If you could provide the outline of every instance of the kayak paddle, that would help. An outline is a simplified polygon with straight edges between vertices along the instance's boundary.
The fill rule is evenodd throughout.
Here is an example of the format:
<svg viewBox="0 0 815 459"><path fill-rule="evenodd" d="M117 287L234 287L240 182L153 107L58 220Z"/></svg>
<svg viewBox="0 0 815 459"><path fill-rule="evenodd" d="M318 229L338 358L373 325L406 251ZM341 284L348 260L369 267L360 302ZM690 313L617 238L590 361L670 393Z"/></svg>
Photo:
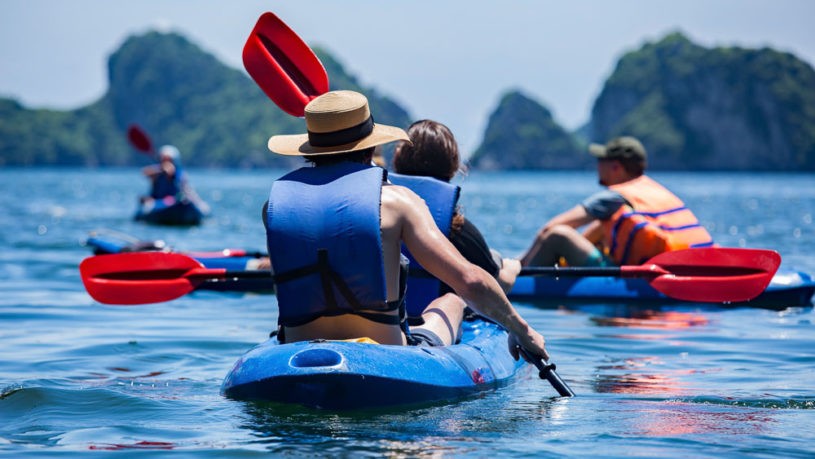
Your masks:
<svg viewBox="0 0 815 459"><path fill-rule="evenodd" d="M99 255L87 258L80 263L80 272L85 288L94 299L104 304L131 305L153 303L172 300L192 292L203 282L226 281L239 278L268 279L272 282L272 274L268 271L228 271L222 268L216 269L205 268L203 264L192 258L178 253L158 252L133 252L118 254Z"/></svg>
<svg viewBox="0 0 815 459"><path fill-rule="evenodd" d="M195 290L202 282L214 280L227 280L233 278L264 278L272 280L272 274L268 271L242 271L230 272L223 269L209 269L193 258L181 254L168 252L133 252L120 254L99 255L87 258L80 263L80 272L85 288L94 299L104 304L133 305L168 301L182 296ZM561 396L575 396L571 390L555 371L555 365L530 356L525 350L520 349L539 370L539 374L542 379L547 379Z"/></svg>
<svg viewBox="0 0 815 459"><path fill-rule="evenodd" d="M626 265L618 267L559 267L555 266L537 267L523 267L519 275L525 276L578 277L604 277L643 278L656 290L669 297L685 301L700 302L737 302L750 300L762 293L772 279L780 264L781 258L777 252L769 250L732 248L694 248L661 253L641 265Z"/></svg>
<svg viewBox="0 0 815 459"><path fill-rule="evenodd" d="M645 278L653 288L669 297L692 302L731 302L748 301L763 292L779 266L781 259L777 252L757 249L715 248L698 248L663 253L649 260L646 264L620 267L524 267L520 274L524 276ZM227 281L231 279L273 279L268 271L227 271L223 269L208 269L195 259L179 253L155 252L135 252L129 253L96 256L85 259L79 266L85 288L95 300L108 304L141 304L168 301L192 292L202 283L208 281Z"/></svg>
<svg viewBox="0 0 815 459"><path fill-rule="evenodd" d="M547 380L558 393L560 396L569 397L573 397L576 395L572 390L560 377L556 372L556 365L543 360L541 357L533 357L529 352L520 347L520 351L539 370L539 378Z"/></svg>
<svg viewBox="0 0 815 459"><path fill-rule="evenodd" d="M128 127L127 135L130 142L136 149L151 156L155 156L155 152L151 140L144 131L137 125L133 124Z"/></svg>
<svg viewBox="0 0 815 459"><path fill-rule="evenodd" d="M244 47L242 56L245 69L267 96L284 111L294 116L300 117L304 116L304 108L311 100L328 91L329 87L328 76L322 64L314 53L300 37L272 12L266 12L260 16Z"/></svg>

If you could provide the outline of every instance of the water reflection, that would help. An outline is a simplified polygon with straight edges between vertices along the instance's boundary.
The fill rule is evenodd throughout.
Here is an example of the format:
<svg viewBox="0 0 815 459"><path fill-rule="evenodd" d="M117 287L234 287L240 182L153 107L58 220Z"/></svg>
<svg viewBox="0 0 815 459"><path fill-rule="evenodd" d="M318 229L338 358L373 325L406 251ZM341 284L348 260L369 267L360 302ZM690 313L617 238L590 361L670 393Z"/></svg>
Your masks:
<svg viewBox="0 0 815 459"><path fill-rule="evenodd" d="M621 408L631 413L627 418L630 425L627 434L637 436L656 436L660 437L697 434L720 435L758 435L774 429L776 421L774 412L756 409L736 410L721 406L671 401L648 402L632 401Z"/></svg>
<svg viewBox="0 0 815 459"><path fill-rule="evenodd" d="M686 384L682 382L682 378L698 372L692 369L670 370L655 368L666 364L659 357L652 356L648 357L629 358L597 367L597 376L594 382L595 390L599 393L615 393L663 396L667 395L676 396L689 393L689 389Z"/></svg>
<svg viewBox="0 0 815 459"><path fill-rule="evenodd" d="M668 369L663 359L657 355L643 355L636 357L628 357L615 360L608 364L597 366L597 375L594 382L597 393L615 393L644 395L675 396L688 393L690 389L683 380L699 371L685 368L677 369ZM657 308L648 309L634 308L616 308L613 315L594 316L589 319L599 327L614 327L650 331L677 331L706 326L711 322L707 316L698 311L686 311ZM631 340L646 340L655 341L668 346L681 345L680 334L645 333L615 334L614 339ZM655 347L651 352L660 352Z"/></svg>
<svg viewBox="0 0 815 459"><path fill-rule="evenodd" d="M239 402L245 415L241 427L257 439L254 444L274 453L309 454L317 446L326 454L346 455L349 449L358 453L392 457L440 457L459 456L479 450L473 442L485 442L500 441L510 432L560 424L568 415L569 399L559 397L541 398L539 393L520 391L515 387L505 387L495 391L487 391L482 396L453 403L421 407L343 412L329 412L273 403Z"/></svg>
<svg viewBox="0 0 815 459"><path fill-rule="evenodd" d="M174 444L169 442L153 441L138 441L133 443L121 444L91 444L88 449L93 450L104 450L111 451L135 449L138 450L170 450L175 448Z"/></svg>
<svg viewBox="0 0 815 459"><path fill-rule="evenodd" d="M241 402L246 417L242 427L250 432L268 450L293 453L313 451L314 445L319 445L321 450L328 453L335 450L339 454L353 442L355 451L386 452L391 455L413 455L426 451L438 435L453 434L460 430L461 423L473 421L459 415L461 408L451 408L443 418L437 414L439 406L398 411L357 411L338 413L310 409L298 406L272 403Z"/></svg>
<svg viewBox="0 0 815 459"><path fill-rule="evenodd" d="M666 330L684 329L688 328L708 325L709 321L707 317L702 314L698 313L675 311L648 310L634 311L629 316L623 317L592 317L591 321L600 326L613 327L622 327L642 329L657 329Z"/></svg>

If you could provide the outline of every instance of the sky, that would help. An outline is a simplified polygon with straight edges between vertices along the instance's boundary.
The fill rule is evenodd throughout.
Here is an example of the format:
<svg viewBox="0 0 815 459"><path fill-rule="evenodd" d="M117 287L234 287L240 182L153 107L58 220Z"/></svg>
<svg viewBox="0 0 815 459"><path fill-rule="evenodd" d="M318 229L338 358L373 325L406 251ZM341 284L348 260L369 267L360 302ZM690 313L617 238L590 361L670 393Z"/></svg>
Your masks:
<svg viewBox="0 0 815 459"><path fill-rule="evenodd" d="M506 0L502 1L468 0L233 0L0 0L0 97L12 97L30 108L74 109L95 101L107 91L107 59L129 36L155 30L178 32L231 67L242 69L241 50L259 15L272 10L308 43L324 47L364 84L392 97L416 119L430 118L450 126L467 157L478 146L489 116L505 91L518 90L548 107L558 122L569 129L576 129L589 119L592 104L621 55L678 30L702 46L770 47L792 53L812 65L815 61L815 0Z"/></svg>

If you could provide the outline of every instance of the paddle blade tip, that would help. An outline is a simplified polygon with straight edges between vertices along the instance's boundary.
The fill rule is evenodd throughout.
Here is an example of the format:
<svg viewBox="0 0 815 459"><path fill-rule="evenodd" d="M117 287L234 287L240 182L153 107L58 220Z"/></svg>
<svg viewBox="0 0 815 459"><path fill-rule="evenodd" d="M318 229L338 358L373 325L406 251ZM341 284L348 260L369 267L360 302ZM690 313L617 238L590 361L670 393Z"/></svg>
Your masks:
<svg viewBox="0 0 815 459"><path fill-rule="evenodd" d="M152 142L145 132L137 124L132 124L128 127L127 136L131 144L139 151L147 153L152 152Z"/></svg>
<svg viewBox="0 0 815 459"><path fill-rule="evenodd" d="M306 104L313 99L329 90L328 74L322 64L308 45L274 13L268 12L261 15L243 47L242 57L245 69L267 96L280 108L292 116L303 117Z"/></svg>

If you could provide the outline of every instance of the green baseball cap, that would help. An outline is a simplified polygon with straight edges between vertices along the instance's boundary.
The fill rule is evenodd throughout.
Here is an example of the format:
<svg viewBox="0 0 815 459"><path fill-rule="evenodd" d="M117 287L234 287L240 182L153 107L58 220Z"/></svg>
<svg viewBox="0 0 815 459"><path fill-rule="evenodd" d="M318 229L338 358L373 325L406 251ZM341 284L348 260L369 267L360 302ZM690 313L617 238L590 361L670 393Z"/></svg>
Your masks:
<svg viewBox="0 0 815 459"><path fill-rule="evenodd" d="M635 138L630 136L624 136L611 139L606 145L594 144L589 144L589 150L590 154L598 158L616 159L621 158L637 158L642 160L646 160L647 154L645 149L641 142Z"/></svg>

